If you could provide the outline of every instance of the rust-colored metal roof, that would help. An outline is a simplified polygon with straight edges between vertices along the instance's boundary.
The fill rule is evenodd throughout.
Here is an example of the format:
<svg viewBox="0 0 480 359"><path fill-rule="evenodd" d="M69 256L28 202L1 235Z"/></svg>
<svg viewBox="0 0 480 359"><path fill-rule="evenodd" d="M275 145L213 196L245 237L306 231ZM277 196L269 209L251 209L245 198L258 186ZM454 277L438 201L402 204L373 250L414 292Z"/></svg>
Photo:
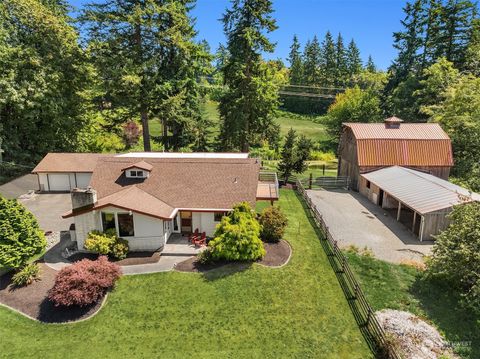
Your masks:
<svg viewBox="0 0 480 359"><path fill-rule="evenodd" d="M388 128L382 123L345 123L344 125L352 131L357 143L357 153L359 166L391 166L395 165L404 166L453 166L453 156L451 142L448 136L438 124L430 123L402 123L399 128Z"/></svg>

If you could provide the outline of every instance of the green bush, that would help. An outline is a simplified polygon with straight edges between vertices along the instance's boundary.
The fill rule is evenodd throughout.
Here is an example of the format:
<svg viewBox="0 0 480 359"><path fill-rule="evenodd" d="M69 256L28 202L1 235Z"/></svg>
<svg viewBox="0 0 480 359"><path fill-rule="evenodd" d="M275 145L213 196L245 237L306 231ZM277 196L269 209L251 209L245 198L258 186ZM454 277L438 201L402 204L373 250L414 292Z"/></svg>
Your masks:
<svg viewBox="0 0 480 359"><path fill-rule="evenodd" d="M25 286L31 284L35 280L38 278L40 269L37 263L32 263L28 264L21 268L18 272L13 275L12 279L12 283L16 286Z"/></svg>
<svg viewBox="0 0 480 359"><path fill-rule="evenodd" d="M244 202L235 206L228 216L223 217L215 232L215 238L209 242L208 248L211 252L212 260L247 261L253 261L262 258L265 254L265 250L262 242L259 237L260 233L260 225L256 219L253 211L248 203Z"/></svg>
<svg viewBox="0 0 480 359"><path fill-rule="evenodd" d="M114 245L113 245L111 253L113 257L120 260L126 258L128 253L129 249L128 241L122 238L118 238Z"/></svg>
<svg viewBox="0 0 480 359"><path fill-rule="evenodd" d="M114 258L118 259L122 259L126 258L129 250L128 241L124 239L117 237L115 230L108 230L103 233L99 231L93 231L89 233L87 238L84 244L84 248L91 251L104 255L108 255Z"/></svg>
<svg viewBox="0 0 480 359"><path fill-rule="evenodd" d="M312 151L310 156L310 160L318 161L331 162L337 159L334 153L330 151L326 152L320 151Z"/></svg>
<svg viewBox="0 0 480 359"><path fill-rule="evenodd" d="M212 262L213 261L212 256L212 252L210 248L206 248L197 255L197 261L201 263L202 264L207 264Z"/></svg>
<svg viewBox="0 0 480 359"><path fill-rule="evenodd" d="M0 196L0 266L11 268L18 268L25 264L29 259L45 250L47 244L44 234L39 228L38 222L31 212L30 212L20 203L16 200L12 200L6 199Z"/></svg>
<svg viewBox="0 0 480 359"><path fill-rule="evenodd" d="M107 255L111 253L113 245L116 243L116 236L112 236L108 234L97 231L93 231L88 234L87 240L86 238L84 245L85 249L104 255Z"/></svg>
<svg viewBox="0 0 480 359"><path fill-rule="evenodd" d="M270 206L264 209L259 217L259 221L262 227L260 235L263 241L268 242L277 242L281 240L284 234L288 221L287 217L283 213L278 207Z"/></svg>

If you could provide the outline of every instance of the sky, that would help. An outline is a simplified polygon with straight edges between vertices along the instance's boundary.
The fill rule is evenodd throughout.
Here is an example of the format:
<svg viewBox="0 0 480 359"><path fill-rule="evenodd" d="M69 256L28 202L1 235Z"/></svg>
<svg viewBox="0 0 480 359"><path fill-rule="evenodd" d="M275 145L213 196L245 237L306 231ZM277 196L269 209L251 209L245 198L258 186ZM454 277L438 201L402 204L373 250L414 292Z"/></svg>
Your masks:
<svg viewBox="0 0 480 359"><path fill-rule="evenodd" d="M336 37L340 31L347 44L353 37L360 50L364 62L371 54L376 65L381 69L387 69L397 54L392 45L393 40L392 33L401 29L400 21L403 17L402 7L406 4L406 0L273 0L274 17L277 21L278 29L268 36L277 45L274 54L267 54L265 58L274 59L279 58L286 60L294 33L298 36L302 46L316 34L321 41L328 29ZM225 43L222 24L219 20L225 10L229 5L229 0L197 0L196 6L192 12L192 16L196 18L197 39L207 39L213 51L217 48L219 43ZM70 4L80 9L83 3L92 2L92 0L69 0Z"/></svg>

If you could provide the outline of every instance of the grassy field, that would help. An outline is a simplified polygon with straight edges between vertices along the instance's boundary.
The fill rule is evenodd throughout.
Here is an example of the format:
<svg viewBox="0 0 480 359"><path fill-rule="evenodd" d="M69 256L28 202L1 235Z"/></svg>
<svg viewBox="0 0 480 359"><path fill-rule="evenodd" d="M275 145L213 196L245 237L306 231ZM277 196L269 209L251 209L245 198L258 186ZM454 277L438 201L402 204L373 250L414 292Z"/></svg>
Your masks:
<svg viewBox="0 0 480 359"><path fill-rule="evenodd" d="M285 237L291 243L294 253L288 265L280 269L267 268L255 264L246 270L219 269L205 274L182 273L174 272L124 277L110 295L104 308L94 317L84 322L64 325L49 325L36 323L5 308L0 308L0 356L24 358L30 357L109 358L118 357L207 358L368 358L372 356L358 328L323 250L295 192L282 189L280 206L288 214L289 224Z"/></svg>
<svg viewBox="0 0 480 359"><path fill-rule="evenodd" d="M309 138L316 142L325 139L326 134L324 126L318 123L314 122L312 116L299 115L283 111L279 111L276 120L280 125L281 131L281 135L284 136L291 127L296 130L298 134L303 134ZM212 135L212 139L218 135L219 131L219 116L217 103L213 101L207 101L203 107L204 115L211 119L214 125L211 129ZM152 137L153 136L161 136L162 131L160 123L156 120L152 120L149 124Z"/></svg>
<svg viewBox="0 0 480 359"><path fill-rule="evenodd" d="M474 359L480 358L480 316L475 316L471 312L461 307L458 299L449 287L423 279L420 271L410 266L392 264L372 258L351 253L347 253L349 261L371 305L377 310L388 308L409 311L421 317L434 324L441 332L449 342L458 344L457 351L462 357ZM460 345L464 342L468 345Z"/></svg>

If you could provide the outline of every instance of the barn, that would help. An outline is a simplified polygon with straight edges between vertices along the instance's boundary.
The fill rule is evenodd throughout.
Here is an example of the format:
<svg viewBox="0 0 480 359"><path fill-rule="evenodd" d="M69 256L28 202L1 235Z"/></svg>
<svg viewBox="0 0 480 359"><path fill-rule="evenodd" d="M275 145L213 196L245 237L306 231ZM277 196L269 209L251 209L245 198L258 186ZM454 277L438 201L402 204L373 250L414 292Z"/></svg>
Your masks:
<svg viewBox="0 0 480 359"><path fill-rule="evenodd" d="M415 170L398 166L392 166L360 175L359 186L360 193L367 197L370 201L384 209L400 222L407 226L420 240L431 239L449 225L448 214L454 206L473 201L480 201L480 195L430 174Z"/></svg>
<svg viewBox="0 0 480 359"><path fill-rule="evenodd" d="M92 174L97 162L98 158L102 156L110 156L110 155L94 153L48 153L33 170L32 173L37 174L39 190L43 192L68 192L75 188L85 188L89 185Z"/></svg>
<svg viewBox="0 0 480 359"><path fill-rule="evenodd" d="M447 180L453 163L453 158L451 142L449 137L437 123L405 123L397 117L387 118L383 123L344 123L340 140L338 152L339 163L338 168L338 176L345 176L350 178L350 187L355 190L359 190L359 183L360 175L391 166L403 166L424 172L438 177Z"/></svg>

